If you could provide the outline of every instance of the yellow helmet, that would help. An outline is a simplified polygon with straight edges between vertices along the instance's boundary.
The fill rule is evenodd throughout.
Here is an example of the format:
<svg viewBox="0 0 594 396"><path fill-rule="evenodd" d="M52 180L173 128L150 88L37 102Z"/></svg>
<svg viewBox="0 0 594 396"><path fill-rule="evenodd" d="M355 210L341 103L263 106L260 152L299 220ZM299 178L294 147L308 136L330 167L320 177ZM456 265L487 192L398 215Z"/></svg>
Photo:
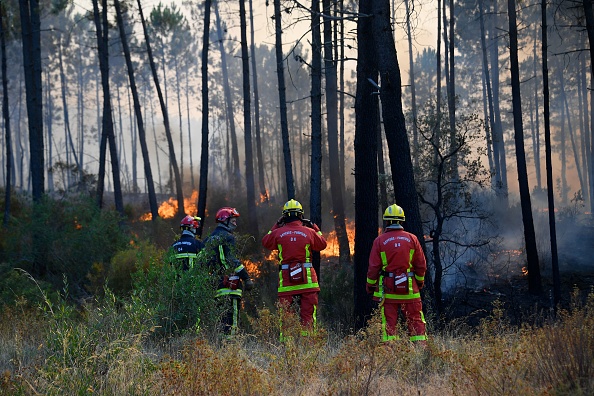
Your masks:
<svg viewBox="0 0 594 396"><path fill-rule="evenodd" d="M391 204L385 211L383 215L383 220L386 221L405 221L405 215L403 209L399 206L395 204Z"/></svg>
<svg viewBox="0 0 594 396"><path fill-rule="evenodd" d="M303 208L300 202L297 201L293 199L291 199L284 204L282 212L284 216L287 216L293 214L302 215L303 213Z"/></svg>

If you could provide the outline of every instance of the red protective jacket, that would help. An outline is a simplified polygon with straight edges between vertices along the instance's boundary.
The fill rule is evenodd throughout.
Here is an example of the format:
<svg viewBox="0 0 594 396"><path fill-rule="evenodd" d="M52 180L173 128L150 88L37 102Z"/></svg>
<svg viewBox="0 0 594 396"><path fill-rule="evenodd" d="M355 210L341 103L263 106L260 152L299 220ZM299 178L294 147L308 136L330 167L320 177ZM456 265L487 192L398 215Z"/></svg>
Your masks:
<svg viewBox="0 0 594 396"><path fill-rule="evenodd" d="M320 291L317 275L314 269L311 265L311 255L312 251L320 251L326 248L327 243L317 225L313 224L313 228L306 227L299 221L294 221L280 225L276 223L269 232L262 238L262 245L269 250L278 250L278 254L280 263L279 268L279 278L278 291L279 295L292 295L299 294L305 291ZM299 280L295 278L299 278L299 274L303 274Z"/></svg>
<svg viewBox="0 0 594 396"><path fill-rule="evenodd" d="M367 276L368 285L376 286L376 290L373 295L375 301L384 299L386 303L392 302L396 303L420 301L420 295L418 282L423 282L426 271L426 260L420 244L416 236L401 229L388 229L375 239L370 255Z"/></svg>

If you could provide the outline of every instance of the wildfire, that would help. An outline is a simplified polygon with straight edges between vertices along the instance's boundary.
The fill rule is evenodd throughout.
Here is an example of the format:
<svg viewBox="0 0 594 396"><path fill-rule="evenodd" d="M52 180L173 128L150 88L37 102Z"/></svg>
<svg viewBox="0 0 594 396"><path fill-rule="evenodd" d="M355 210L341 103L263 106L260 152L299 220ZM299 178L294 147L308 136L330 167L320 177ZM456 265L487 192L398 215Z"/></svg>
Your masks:
<svg viewBox="0 0 594 396"><path fill-rule="evenodd" d="M268 189L266 189L264 194L260 193L260 203L263 203L269 201L269 193Z"/></svg>
<svg viewBox="0 0 594 396"><path fill-rule="evenodd" d="M528 275L528 271L527 267L522 267L522 269L521 270L523 275L526 276Z"/></svg>
<svg viewBox="0 0 594 396"><path fill-rule="evenodd" d="M252 261L248 259L244 260L243 259L243 263L245 267L245 268L252 278L259 278L261 274L260 265L260 263Z"/></svg>
<svg viewBox="0 0 594 396"><path fill-rule="evenodd" d="M176 198L170 197L169 199L161 203L158 209L159 216L165 219L172 218L176 215L178 208L178 203ZM193 216L197 215L197 205L198 191L194 190L189 198L184 197L184 208L187 215ZM140 218L141 221L145 221L152 220L152 215L150 212L142 215Z"/></svg>
<svg viewBox="0 0 594 396"><path fill-rule="evenodd" d="M327 258L337 256L339 255L339 246L335 230L330 231L325 238L327 242L327 247L321 253L321 257ZM354 256L354 247L355 227L353 221L347 221L345 225L346 225L346 230L349 243L350 254Z"/></svg>

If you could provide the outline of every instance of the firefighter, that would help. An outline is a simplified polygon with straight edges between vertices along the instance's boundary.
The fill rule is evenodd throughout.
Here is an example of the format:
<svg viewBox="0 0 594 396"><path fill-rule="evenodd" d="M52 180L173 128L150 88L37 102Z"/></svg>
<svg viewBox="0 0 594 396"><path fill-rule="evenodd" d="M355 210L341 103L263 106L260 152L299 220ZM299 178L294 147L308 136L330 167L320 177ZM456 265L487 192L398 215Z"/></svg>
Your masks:
<svg viewBox="0 0 594 396"><path fill-rule="evenodd" d="M204 251L209 255L209 264L214 273L220 275L215 297L223 306L222 329L224 334L228 336L235 336L239 327L239 317L243 290L249 291L254 288L254 283L244 266L236 256L236 240L233 234L237 227L237 219L240 215L236 209L231 207L223 207L216 212L216 227L204 242L205 247Z"/></svg>
<svg viewBox="0 0 594 396"><path fill-rule="evenodd" d="M383 215L383 233L375 239L371 250L367 275L366 292L373 295L373 300L379 302L382 325L382 341L388 341L398 339L396 332L399 308L405 316L410 341L426 345L425 321L422 306L420 291L424 285L424 278L427 266L425 257L420 244L416 236L404 230L401 222L405 222L405 215L403 209L394 203L386 209Z"/></svg>
<svg viewBox="0 0 594 396"><path fill-rule="evenodd" d="M262 245L269 250L278 250L279 263L278 294L280 304L286 307L290 306L295 302L299 307L301 324L304 328L301 334L308 335L310 330L315 330L319 288L317 276L311 262L311 251L320 251L326 248L327 243L318 226L307 219L303 218L303 206L297 201L292 199L284 204L282 215L267 234L262 238Z"/></svg>
<svg viewBox="0 0 594 396"><path fill-rule="evenodd" d="M181 236L172 245L175 261L181 264L182 269L187 270L193 267L198 253L204 246L202 242L196 238L197 231L201 217L194 217L187 215L182 219L180 224Z"/></svg>

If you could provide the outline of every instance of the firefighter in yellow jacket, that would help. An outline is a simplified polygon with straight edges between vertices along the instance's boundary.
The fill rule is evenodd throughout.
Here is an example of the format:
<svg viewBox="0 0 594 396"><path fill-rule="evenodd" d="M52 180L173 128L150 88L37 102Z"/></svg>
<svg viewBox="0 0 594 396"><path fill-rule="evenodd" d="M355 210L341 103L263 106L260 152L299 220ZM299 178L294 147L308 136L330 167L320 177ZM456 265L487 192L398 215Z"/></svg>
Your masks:
<svg viewBox="0 0 594 396"><path fill-rule="evenodd" d="M394 203L386 209L383 216L383 224L384 232L374 240L369 259L366 288L367 292L373 296L374 301L380 302L380 311L382 322L382 337L383 341L398 339L396 332L399 308L401 309L406 319L409 337L410 341L426 344L426 331L420 292L424 285L424 278L426 271L426 260L420 244L415 235L405 231L400 223L405 221L405 215L403 209Z"/></svg>

